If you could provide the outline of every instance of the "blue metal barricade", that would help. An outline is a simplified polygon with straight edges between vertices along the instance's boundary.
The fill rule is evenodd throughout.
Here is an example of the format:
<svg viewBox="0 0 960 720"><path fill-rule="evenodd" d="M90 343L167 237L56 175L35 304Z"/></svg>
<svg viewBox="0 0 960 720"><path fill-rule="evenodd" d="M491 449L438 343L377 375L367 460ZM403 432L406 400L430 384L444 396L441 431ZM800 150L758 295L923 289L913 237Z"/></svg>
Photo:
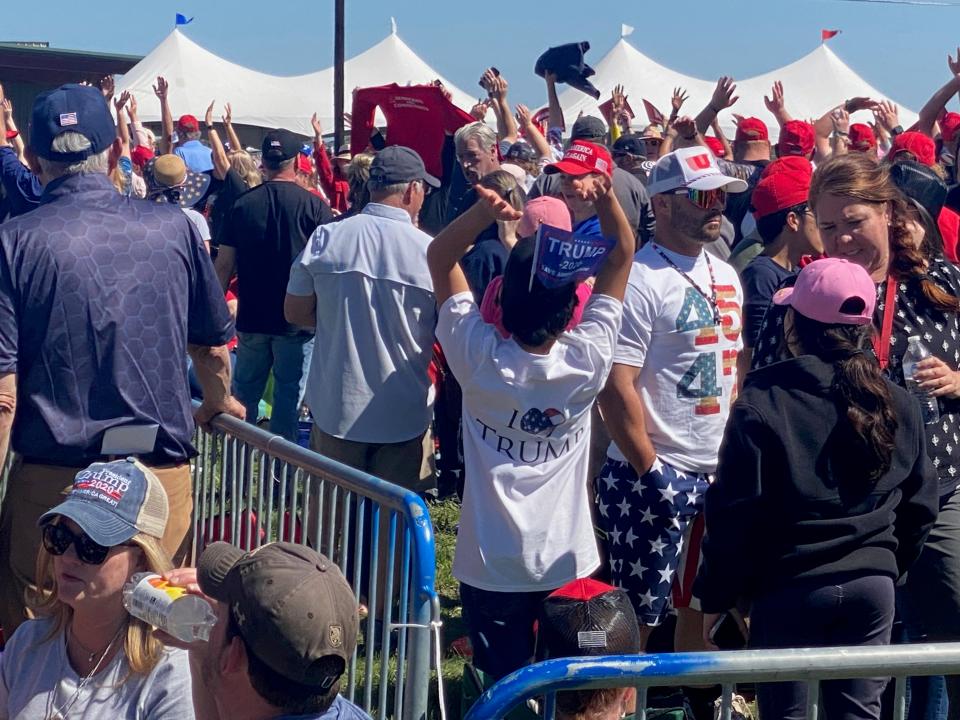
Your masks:
<svg viewBox="0 0 960 720"><path fill-rule="evenodd" d="M195 442L200 455L193 461L194 515L192 560L212 540L225 540L247 550L278 539L312 545L337 563L370 614L361 623L362 644L348 665L348 676L341 683L341 694L365 708L375 719L424 720L427 712L431 664L431 634L439 625L439 603L435 588L435 558L433 529L426 506L417 494L344 465L232 417L217 416L209 430L198 429Z"/></svg>
<svg viewBox="0 0 960 720"><path fill-rule="evenodd" d="M819 683L824 680L877 677L893 677L896 683L894 720L904 719L906 678L911 676L960 674L960 643L945 644L732 651L725 652L571 658L550 660L523 668L502 679L482 695L466 716L465 720L496 720L505 716L513 707L530 698L544 696L545 720L552 720L557 691L635 686L637 690L637 720L646 720L646 697L648 687L684 685L721 685L723 699L720 718L730 720L732 696L735 684L741 682L759 683L785 681L808 682L807 718L816 720L819 712Z"/></svg>

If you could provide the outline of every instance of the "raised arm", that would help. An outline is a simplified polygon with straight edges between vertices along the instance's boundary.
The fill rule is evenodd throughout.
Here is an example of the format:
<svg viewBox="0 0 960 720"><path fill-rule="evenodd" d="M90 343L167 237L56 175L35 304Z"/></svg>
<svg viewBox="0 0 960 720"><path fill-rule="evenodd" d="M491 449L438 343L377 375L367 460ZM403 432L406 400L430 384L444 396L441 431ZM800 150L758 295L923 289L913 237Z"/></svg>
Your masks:
<svg viewBox="0 0 960 720"><path fill-rule="evenodd" d="M213 172L213 176L221 181L225 178L230 167L229 159L218 132L214 124L213 111L215 100L212 100L206 111L204 120L210 146L212 152Z"/></svg>
<svg viewBox="0 0 960 720"><path fill-rule="evenodd" d="M785 107L785 103L783 87L781 81L777 81L772 85L771 97L764 96L764 102L766 107L774 116L781 127L786 123L793 119Z"/></svg>
<svg viewBox="0 0 960 720"><path fill-rule="evenodd" d="M11 145L21 163L25 162L24 153L25 147L22 136L19 132L14 119L12 101L5 96L2 84L0 84L0 112L4 127L0 129L4 134L4 141L6 131L16 132L17 134L12 138Z"/></svg>
<svg viewBox="0 0 960 720"><path fill-rule="evenodd" d="M129 91L124 91L119 98L115 98L114 102L117 118L117 135L122 144L120 156L125 157L129 159L131 155L129 128L124 118L124 108L130 100L130 95Z"/></svg>
<svg viewBox="0 0 960 720"><path fill-rule="evenodd" d="M952 96L960 90L960 47L958 47L956 59L951 53L947 57L947 62L951 77L946 84L939 88L920 110L916 130L933 138L935 125L939 116Z"/></svg>
<svg viewBox="0 0 960 720"><path fill-rule="evenodd" d="M159 100L161 108L161 129L160 150L161 154L167 154L172 152L173 148L173 144L172 140L174 131L174 127L173 118L169 106L168 95L169 87L167 81L161 76L157 76L157 83L153 88L154 92Z"/></svg>
<svg viewBox="0 0 960 720"><path fill-rule="evenodd" d="M666 124L669 126L673 124L677 119L681 108L688 98L688 95L684 89L680 87L675 87L671 99L671 113Z"/></svg>
<svg viewBox="0 0 960 720"><path fill-rule="evenodd" d="M730 161L734 160L732 145L720 126L719 120L716 116L711 124L715 136L720 140L723 147L724 153L723 158Z"/></svg>
<svg viewBox="0 0 960 720"><path fill-rule="evenodd" d="M507 100L508 82L503 76L496 76L489 70L490 75L489 96L492 101L492 105L496 114L498 127L498 134L501 139L510 143L516 142L518 135L518 129Z"/></svg>
<svg viewBox="0 0 960 720"><path fill-rule="evenodd" d="M565 129L565 123L562 110L559 101L556 89L556 75L551 72L546 72L545 77L548 99L549 116L548 123L551 128L555 127Z"/></svg>
<svg viewBox="0 0 960 720"><path fill-rule="evenodd" d="M732 106L738 101L739 97L735 95L736 91L736 86L732 77L723 76L718 81L711 99L705 108L697 115L695 120L698 132L702 134L709 128L712 122L721 111Z"/></svg>
<svg viewBox="0 0 960 720"><path fill-rule="evenodd" d="M524 104L517 104L517 119L520 127L523 131L526 139L537 153L539 159L551 159L551 154L550 147L540 130L532 120L532 116L529 109Z"/></svg>
<svg viewBox="0 0 960 720"><path fill-rule="evenodd" d="M311 125L314 131L314 154L319 179L322 189L328 198L333 198L335 194L333 167L326 148L322 138L322 127L316 112L311 117Z"/></svg>
<svg viewBox="0 0 960 720"><path fill-rule="evenodd" d="M574 188L582 200L592 201L600 222L602 235L616 240L616 244L601 266L595 280L593 292L609 296L622 302L631 267L633 255L636 249L636 239L632 228L612 188L612 181L604 175L591 174L573 182Z"/></svg>
<svg viewBox="0 0 960 720"><path fill-rule="evenodd" d="M233 150L242 150L243 147L235 130L232 123L232 108L229 102L225 104L225 113L222 117L222 119L227 137L227 140Z"/></svg>

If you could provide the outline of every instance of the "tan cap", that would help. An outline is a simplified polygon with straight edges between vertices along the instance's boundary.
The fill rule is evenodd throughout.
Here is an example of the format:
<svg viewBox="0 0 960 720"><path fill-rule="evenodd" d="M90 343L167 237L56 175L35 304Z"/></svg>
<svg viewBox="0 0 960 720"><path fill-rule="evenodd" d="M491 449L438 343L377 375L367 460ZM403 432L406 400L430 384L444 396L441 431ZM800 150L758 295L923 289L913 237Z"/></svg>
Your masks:
<svg viewBox="0 0 960 720"><path fill-rule="evenodd" d="M207 546L198 563L198 581L203 592L215 599L228 604L241 635L258 658L283 677L302 684L327 689L338 680L343 670L330 676L328 663L320 663L321 659L331 656L343 658L345 668L355 648L359 624L357 599L339 568L327 558L304 546L283 542L271 543L247 553L227 543L217 542Z"/></svg>

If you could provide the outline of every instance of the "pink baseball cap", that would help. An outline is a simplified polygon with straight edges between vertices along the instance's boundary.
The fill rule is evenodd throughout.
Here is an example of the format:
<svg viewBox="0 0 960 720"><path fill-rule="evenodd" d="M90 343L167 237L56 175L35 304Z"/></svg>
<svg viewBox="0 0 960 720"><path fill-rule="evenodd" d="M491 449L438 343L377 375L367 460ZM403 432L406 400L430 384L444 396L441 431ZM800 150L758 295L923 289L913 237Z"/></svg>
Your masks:
<svg viewBox="0 0 960 720"><path fill-rule="evenodd" d="M864 268L850 261L838 258L823 258L809 264L801 270L793 287L784 288L774 293L773 302L778 305L789 305L805 317L827 324L865 325L872 322L876 301L876 286Z"/></svg>
<svg viewBox="0 0 960 720"><path fill-rule="evenodd" d="M541 196L528 201L524 208L522 217L517 226L517 237L530 237L536 234L541 223L568 231L572 230L572 222L570 212L565 203L558 198L547 196Z"/></svg>

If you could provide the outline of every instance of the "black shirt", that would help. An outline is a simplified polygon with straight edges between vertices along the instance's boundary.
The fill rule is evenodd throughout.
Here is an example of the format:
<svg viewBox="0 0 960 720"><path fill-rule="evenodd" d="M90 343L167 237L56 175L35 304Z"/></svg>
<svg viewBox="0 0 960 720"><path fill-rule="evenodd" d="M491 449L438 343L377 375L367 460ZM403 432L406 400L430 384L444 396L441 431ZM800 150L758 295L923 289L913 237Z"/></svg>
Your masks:
<svg viewBox="0 0 960 720"><path fill-rule="evenodd" d="M268 181L237 198L228 214L224 231L220 238L221 245L235 248L236 254L239 302L237 324L238 332L284 335L296 334L302 331L285 321L283 307L291 266L317 227L333 219L333 213L324 201L291 181Z"/></svg>
<svg viewBox="0 0 960 720"><path fill-rule="evenodd" d="M227 217L236 199L249 189L239 173L231 167L212 197L213 201L210 216L210 221L213 244L217 247L220 243L220 239L223 234Z"/></svg>
<svg viewBox="0 0 960 720"><path fill-rule="evenodd" d="M744 298L743 319L744 341L747 347L754 348L765 314L772 303L773 294L783 282L794 275L794 271L783 268L768 256L759 255L748 264L741 274Z"/></svg>
<svg viewBox="0 0 960 720"><path fill-rule="evenodd" d="M907 349L909 336L919 335L929 351L953 368L960 366L960 314L946 313L931 306L923 295L918 282L913 279L899 283L890 345L889 362L884 374L896 384L905 387L902 359ZM960 487L960 399L940 398L938 403L941 415L939 422L926 426L928 450L939 475L941 495L948 495ZM785 306L771 305L763 321L758 334L752 362L754 368L760 368L787 357L782 341ZM960 270L941 256L931 261L927 274L940 288L960 299ZM878 301L874 318L875 327L881 327L884 309L886 280L877 285ZM789 278L785 285L791 284L795 280Z"/></svg>

